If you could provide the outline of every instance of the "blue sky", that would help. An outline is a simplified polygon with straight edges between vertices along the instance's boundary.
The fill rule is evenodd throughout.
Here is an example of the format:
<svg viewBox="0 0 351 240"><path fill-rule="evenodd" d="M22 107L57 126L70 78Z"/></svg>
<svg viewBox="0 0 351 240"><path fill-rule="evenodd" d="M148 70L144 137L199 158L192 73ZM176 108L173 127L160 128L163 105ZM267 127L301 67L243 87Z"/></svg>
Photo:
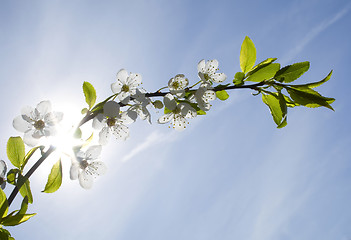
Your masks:
<svg viewBox="0 0 351 240"><path fill-rule="evenodd" d="M4 1L0 2L0 55L1 107L3 111L0 126L0 157L6 160L6 142L9 137L20 135L12 126L12 121L26 104L33 106L43 100L50 100L55 109L66 112L66 118L79 116L80 109L85 106L81 87L84 80L94 84L100 101L110 94L110 84L114 82L117 71L122 68L143 74L143 88L153 91L166 85L169 79L179 73L185 74L193 84L197 81L197 62L202 59L218 59L221 71L227 74L229 81L239 69L240 45L246 35L256 44L258 61L275 56L282 65L306 60L311 62L310 70L299 81L317 81L325 77L330 70L334 70L332 80L318 89L325 95L335 97L334 112L327 109L292 108L288 116L288 126L280 130L276 129L266 106L248 90L232 91L227 102L216 101L208 115L191 120L185 132L177 132L155 122L161 113L152 114L153 125L140 121L130 126L130 138L127 142L112 141L103 149L102 158L109 167L107 174L97 179L92 190L87 191L81 188L77 181L70 181L68 171L71 162L64 162L64 178L62 187L54 194L42 194L53 158L41 167L31 180L34 202L29 211L39 214L22 226L9 228L16 239L133 239L202 240L210 239L281 240L299 239L340 240L351 239L350 221L351 171L349 91L351 2L347 1L323 0L273 1L33 1Z"/></svg>

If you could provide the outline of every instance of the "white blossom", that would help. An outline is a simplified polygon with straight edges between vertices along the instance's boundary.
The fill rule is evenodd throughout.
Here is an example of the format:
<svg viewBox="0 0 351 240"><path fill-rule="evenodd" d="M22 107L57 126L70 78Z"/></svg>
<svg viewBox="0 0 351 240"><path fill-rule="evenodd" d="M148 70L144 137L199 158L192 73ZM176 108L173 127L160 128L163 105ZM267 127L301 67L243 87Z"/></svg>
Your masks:
<svg viewBox="0 0 351 240"><path fill-rule="evenodd" d="M121 69L117 74L117 78L116 82L111 84L111 89L113 93L118 94L117 96L120 102L127 104L129 101L131 96L135 94L136 94L136 90L137 88L141 83L142 78L140 74L132 73L128 74L128 73L125 69Z"/></svg>
<svg viewBox="0 0 351 240"><path fill-rule="evenodd" d="M131 123L135 121L136 117L136 113L132 111L128 111L120 113L120 108L119 104L113 101L108 101L110 102L105 103L103 110L104 110L104 114L99 114L93 119L93 123L92 125L95 130L100 130L99 137L99 144L106 145L111 134L113 134L117 139L126 140L129 136L129 128L125 125Z"/></svg>
<svg viewBox="0 0 351 240"><path fill-rule="evenodd" d="M211 90L211 88L210 84L206 83L203 83L196 91L194 95L194 97L197 103L199 108L204 111L208 111L210 109L211 105L208 101L212 101L216 99L216 95L215 91Z"/></svg>
<svg viewBox="0 0 351 240"><path fill-rule="evenodd" d="M13 127L20 132L24 132L24 136L23 141L29 146L33 146L37 145L41 137L46 136L44 137L52 136L56 134L56 125L61 121L63 117L63 113L59 112L52 112L51 105L50 101L42 101L34 108L28 106L23 108L20 116L16 117L13 121Z"/></svg>
<svg viewBox="0 0 351 240"><path fill-rule="evenodd" d="M198 74L200 78L203 82L213 82L220 83L226 80L227 76L223 73L216 73L217 70L218 72L218 62L215 58L214 60L210 60L206 62L205 60L201 60L198 64L197 68L198 70Z"/></svg>
<svg viewBox="0 0 351 240"><path fill-rule="evenodd" d="M170 79L168 83L168 85L170 92L171 93L179 98L184 97L185 93L185 91L184 89L188 86L189 82L187 78L182 74L178 74L173 78Z"/></svg>
<svg viewBox="0 0 351 240"><path fill-rule="evenodd" d="M6 186L6 179L5 179L7 171L7 167L6 163L2 160L0 160L0 185L1 189L4 189Z"/></svg>
<svg viewBox="0 0 351 240"><path fill-rule="evenodd" d="M147 108L148 105L152 103L151 102L150 98L146 97L145 96L145 92L143 92L139 89L136 89L136 94L132 96L134 102L135 102L128 110L128 111L133 112L133 111L143 120L148 120L148 121L151 125L151 115Z"/></svg>
<svg viewBox="0 0 351 240"><path fill-rule="evenodd" d="M186 118L193 118L197 116L196 110L187 103L185 102L177 103L172 94L169 93L164 96L164 103L165 107L171 112L169 112L162 116L158 119L158 122L162 124L169 122L171 122L171 123L175 129L180 131L185 129L188 122L187 122Z"/></svg>
<svg viewBox="0 0 351 240"><path fill-rule="evenodd" d="M101 161L96 161L100 156L102 148L101 145L97 145L89 147L85 152L80 150L76 155L76 159L72 163L70 170L70 177L72 181L78 179L81 186L85 189L90 189L92 186L94 177L105 174L107 168L105 164Z"/></svg>

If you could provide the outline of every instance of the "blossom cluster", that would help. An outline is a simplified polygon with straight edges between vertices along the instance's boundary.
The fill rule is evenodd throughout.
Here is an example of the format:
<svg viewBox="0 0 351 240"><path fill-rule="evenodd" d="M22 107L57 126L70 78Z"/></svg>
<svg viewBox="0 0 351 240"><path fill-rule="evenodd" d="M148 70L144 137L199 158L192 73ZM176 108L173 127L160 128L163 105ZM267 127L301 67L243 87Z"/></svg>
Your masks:
<svg viewBox="0 0 351 240"><path fill-rule="evenodd" d="M83 188L88 189L92 187L94 177L104 174L107 168L105 164L99 160L103 145L107 144L111 136L121 140L126 140L129 136L129 125L137 120L138 117L143 120L147 120L151 125L151 116L149 108L164 109L164 115L158 118L158 124L170 123L176 131L185 129L189 119L196 117L198 111L209 111L211 107L210 101L216 100L216 94L213 88L213 83L220 83L226 80L226 75L222 73L217 73L218 69L218 60L212 60L208 61L202 60L197 65L198 75L200 80L194 85L189 88L189 80L182 74L178 74L170 79L167 86L169 92L163 94L163 104L160 100L152 101L147 93L144 89L139 87L142 82L142 78L140 74L136 73L128 73L125 69L121 69L117 74L115 82L111 84L111 89L113 94L109 100L103 103L102 109L94 115L92 122L92 128L99 133L98 145L86 146L86 144L75 146L71 159L70 178L74 180L78 179L80 184ZM31 147L47 144L46 140L55 137L63 117L63 113L52 111L50 101L42 101L34 108L28 106L23 108L20 116L16 117L13 121L13 125L16 130L24 133L23 142ZM0 161L0 180L4 179L4 175L6 172L6 165ZM193 89L197 84L199 88ZM0 183L3 188L3 181Z"/></svg>

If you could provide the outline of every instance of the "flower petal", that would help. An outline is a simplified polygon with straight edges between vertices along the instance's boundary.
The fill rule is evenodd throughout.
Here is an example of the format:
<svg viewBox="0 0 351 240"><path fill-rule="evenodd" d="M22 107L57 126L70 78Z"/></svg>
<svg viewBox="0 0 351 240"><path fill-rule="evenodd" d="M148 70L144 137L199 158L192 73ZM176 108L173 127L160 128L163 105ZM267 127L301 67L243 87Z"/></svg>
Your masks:
<svg viewBox="0 0 351 240"><path fill-rule="evenodd" d="M172 94L169 93L165 95L163 100L164 102L165 107L170 110L172 111L175 110L175 109L177 105L177 104Z"/></svg>
<svg viewBox="0 0 351 240"><path fill-rule="evenodd" d="M122 89L123 84L120 82L116 82L111 84L111 89L113 93L120 93Z"/></svg>
<svg viewBox="0 0 351 240"><path fill-rule="evenodd" d="M1 160L0 161L0 178L4 178L7 171L7 167L5 161Z"/></svg>
<svg viewBox="0 0 351 240"><path fill-rule="evenodd" d="M217 71L219 63L218 62L216 59L212 59L214 60L207 61L206 66L205 68L207 73L210 75L214 74L215 72L216 71Z"/></svg>
<svg viewBox="0 0 351 240"><path fill-rule="evenodd" d="M226 80L227 76L223 73L216 73L211 76L211 77L214 82L219 83L220 83Z"/></svg>
<svg viewBox="0 0 351 240"><path fill-rule="evenodd" d="M114 101L109 101L105 103L103 109L104 115L108 117L114 117L112 118L119 116L120 107L118 103Z"/></svg>
<svg viewBox="0 0 351 240"><path fill-rule="evenodd" d="M82 171L79 175L79 182L82 188L87 189L91 189L93 184L93 179L92 175L89 174L84 171Z"/></svg>
<svg viewBox="0 0 351 240"><path fill-rule="evenodd" d="M115 135L116 139L126 140L129 136L129 128L126 126L122 124L117 124L119 125L114 126L112 133Z"/></svg>
<svg viewBox="0 0 351 240"><path fill-rule="evenodd" d="M21 117L23 116L20 116L16 117L13 121L13 126L16 130L21 132L25 132L35 127L30 123L26 121Z"/></svg>
<svg viewBox="0 0 351 240"><path fill-rule="evenodd" d="M97 130L99 130L103 128L106 124L106 119L103 114L99 114L93 119L92 126L93 128Z"/></svg>
<svg viewBox="0 0 351 240"><path fill-rule="evenodd" d="M172 120L174 116L174 114L172 113L168 113L162 116L158 119L158 123L163 124L168 122Z"/></svg>
<svg viewBox="0 0 351 240"><path fill-rule="evenodd" d="M205 60L203 59L198 63L197 68L198 72L200 73L204 73L205 71Z"/></svg>
<svg viewBox="0 0 351 240"><path fill-rule="evenodd" d="M31 130L26 132L24 135L23 139L24 143L31 147L32 147L36 146L39 142L39 138L34 138L33 135L35 132L35 130L33 129Z"/></svg>
<svg viewBox="0 0 351 240"><path fill-rule="evenodd" d="M104 145L106 145L108 142L110 135L110 128L108 127L103 127L99 134L99 144Z"/></svg>
<svg viewBox="0 0 351 240"><path fill-rule="evenodd" d="M75 162L71 164L70 171L70 179L72 180L76 180L78 178L79 170L79 164Z"/></svg>
<svg viewBox="0 0 351 240"><path fill-rule="evenodd" d="M124 69L121 69L117 74L116 79L117 77L117 82L119 82L119 80L122 84L122 85L126 83L127 81L128 76L128 72Z"/></svg>
<svg viewBox="0 0 351 240"><path fill-rule="evenodd" d="M31 122L35 120L34 117L34 108L33 108L29 106L26 106L21 109L21 114L24 120L29 121L27 122Z"/></svg>
<svg viewBox="0 0 351 240"><path fill-rule="evenodd" d="M183 131L186 127L187 121L183 116L182 118L179 114L173 121L173 125L176 130L179 131Z"/></svg>
<svg viewBox="0 0 351 240"><path fill-rule="evenodd" d="M142 78L140 74L135 73L131 73L129 77L126 82L129 87L134 88L135 88L141 84L142 80Z"/></svg>
<svg viewBox="0 0 351 240"><path fill-rule="evenodd" d="M44 117L44 120L46 124L51 125L55 125L60 122L63 118L63 113L61 112L51 112L47 113Z"/></svg>
<svg viewBox="0 0 351 240"><path fill-rule="evenodd" d="M100 157L102 149L102 146L100 145L95 145L90 147L89 147L86 152L85 155L85 159L88 160L94 160Z"/></svg>
<svg viewBox="0 0 351 240"><path fill-rule="evenodd" d="M97 176L102 175L106 173L107 169L106 165L101 161L95 161L91 163L88 166L89 170L92 174Z"/></svg>
<svg viewBox="0 0 351 240"><path fill-rule="evenodd" d="M36 108L39 112L41 115L41 116L45 116L47 113L51 112L51 105L50 101L41 101L37 106Z"/></svg>

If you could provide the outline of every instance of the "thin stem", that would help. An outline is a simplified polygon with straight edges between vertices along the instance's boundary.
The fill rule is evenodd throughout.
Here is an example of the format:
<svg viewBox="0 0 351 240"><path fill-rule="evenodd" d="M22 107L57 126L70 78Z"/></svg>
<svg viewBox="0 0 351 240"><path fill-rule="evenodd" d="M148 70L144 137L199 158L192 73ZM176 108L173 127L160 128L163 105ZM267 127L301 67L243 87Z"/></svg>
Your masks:
<svg viewBox="0 0 351 240"><path fill-rule="evenodd" d="M42 155L38 160L30 169L25 175L23 181L22 181L17 185L15 186L8 199L8 205L10 206L12 203L17 194L18 194L19 190L26 181L26 180L30 178L30 177L44 161L56 148L55 146L50 146L48 150L43 154Z"/></svg>

